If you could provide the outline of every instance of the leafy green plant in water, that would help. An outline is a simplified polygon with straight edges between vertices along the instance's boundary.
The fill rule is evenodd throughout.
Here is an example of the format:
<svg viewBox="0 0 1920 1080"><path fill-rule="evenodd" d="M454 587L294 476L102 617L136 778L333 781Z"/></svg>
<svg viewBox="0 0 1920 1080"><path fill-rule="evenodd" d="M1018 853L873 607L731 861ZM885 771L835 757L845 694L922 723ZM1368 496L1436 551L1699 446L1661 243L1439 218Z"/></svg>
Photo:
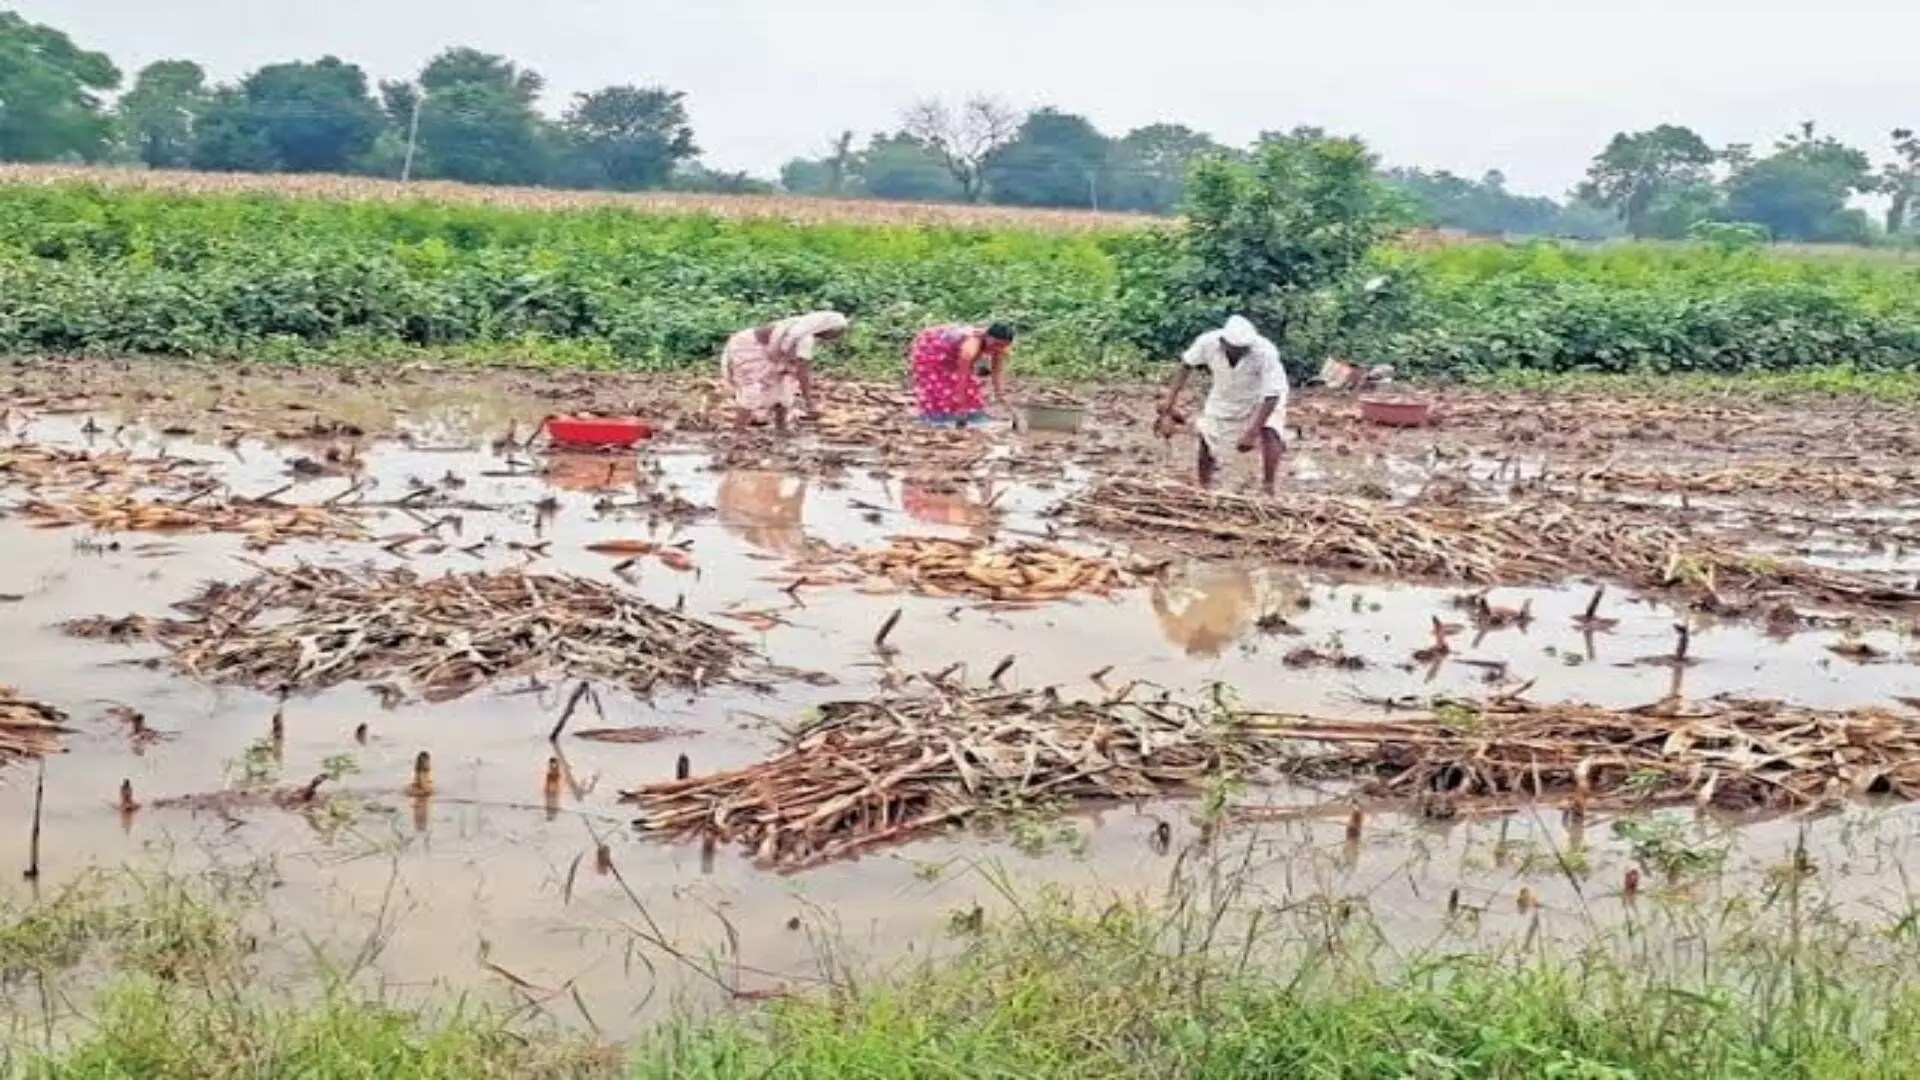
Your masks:
<svg viewBox="0 0 1920 1080"><path fill-rule="evenodd" d="M229 763L228 770L229 776L239 787L255 787L271 783L278 778L280 769L279 759L280 751L271 738L263 737L249 744L237 760Z"/></svg>
<svg viewBox="0 0 1920 1080"><path fill-rule="evenodd" d="M1700 837L1684 818L1670 815L1647 818L1627 818L1615 820L1611 827L1613 834L1627 843L1634 858L1641 863L1674 879L1717 870L1725 864L1731 853L1731 840L1726 836Z"/></svg>
<svg viewBox="0 0 1920 1080"><path fill-rule="evenodd" d="M1205 778L1202 782L1200 791L1201 797L1200 816L1204 822L1217 824L1225 820L1228 810L1245 794L1247 786L1243 779L1231 776L1217 775Z"/></svg>

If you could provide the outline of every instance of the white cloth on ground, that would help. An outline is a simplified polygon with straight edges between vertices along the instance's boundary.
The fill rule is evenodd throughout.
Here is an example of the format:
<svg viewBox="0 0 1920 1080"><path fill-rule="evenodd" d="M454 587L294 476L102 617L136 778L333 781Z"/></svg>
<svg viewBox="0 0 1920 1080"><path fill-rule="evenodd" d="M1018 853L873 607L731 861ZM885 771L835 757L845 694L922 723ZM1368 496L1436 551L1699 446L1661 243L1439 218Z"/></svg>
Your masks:
<svg viewBox="0 0 1920 1080"><path fill-rule="evenodd" d="M1264 400L1276 396L1277 403L1265 426L1284 439L1289 392L1288 378L1275 343L1255 333L1251 346L1236 364L1229 361L1225 351L1226 329L1210 331L1197 338L1181 358L1186 367L1205 370L1211 375L1211 388L1195 427L1216 458L1235 448Z"/></svg>

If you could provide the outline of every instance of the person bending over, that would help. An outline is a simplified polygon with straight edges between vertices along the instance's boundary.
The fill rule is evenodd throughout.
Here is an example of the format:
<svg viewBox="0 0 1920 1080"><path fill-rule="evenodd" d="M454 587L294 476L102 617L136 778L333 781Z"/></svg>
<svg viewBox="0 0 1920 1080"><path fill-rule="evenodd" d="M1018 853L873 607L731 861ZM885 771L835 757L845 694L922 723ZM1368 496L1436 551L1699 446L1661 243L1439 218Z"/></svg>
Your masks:
<svg viewBox="0 0 1920 1080"><path fill-rule="evenodd" d="M1283 435L1289 391L1287 376L1276 346L1242 316L1232 316L1223 327L1200 335L1187 350L1154 426L1157 436L1169 439L1179 424L1179 400L1194 370L1206 370L1211 376L1211 388L1195 426L1199 439L1197 470L1200 486L1211 488L1217 478L1220 462L1229 449L1245 454L1259 448L1262 458L1262 492L1272 496L1284 447Z"/></svg>

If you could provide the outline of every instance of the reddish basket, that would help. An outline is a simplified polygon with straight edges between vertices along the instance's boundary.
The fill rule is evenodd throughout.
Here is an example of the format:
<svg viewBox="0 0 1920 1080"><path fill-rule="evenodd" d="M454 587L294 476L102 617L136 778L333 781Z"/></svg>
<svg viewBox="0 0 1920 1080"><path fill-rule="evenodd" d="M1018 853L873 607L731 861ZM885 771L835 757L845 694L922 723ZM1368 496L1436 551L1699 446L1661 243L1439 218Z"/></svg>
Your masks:
<svg viewBox="0 0 1920 1080"><path fill-rule="evenodd" d="M1394 427L1419 427L1426 426L1433 422L1433 406L1430 402L1418 401L1395 401L1379 399L1362 399L1360 403L1362 419L1370 423Z"/></svg>
<svg viewBox="0 0 1920 1080"><path fill-rule="evenodd" d="M654 435L653 427L643 421L630 418L574 417L549 417L542 423L548 437L554 445L578 448L627 448Z"/></svg>

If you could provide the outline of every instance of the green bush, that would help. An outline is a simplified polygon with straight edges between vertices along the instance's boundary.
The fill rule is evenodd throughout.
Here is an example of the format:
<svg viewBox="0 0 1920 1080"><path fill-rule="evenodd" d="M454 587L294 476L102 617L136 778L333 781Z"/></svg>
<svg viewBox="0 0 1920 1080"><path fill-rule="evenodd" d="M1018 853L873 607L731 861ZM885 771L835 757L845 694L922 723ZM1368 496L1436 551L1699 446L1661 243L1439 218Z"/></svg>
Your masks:
<svg viewBox="0 0 1920 1080"><path fill-rule="evenodd" d="M1844 364L1867 370L1912 369L1920 365L1920 273L1872 262L1778 258L1760 252L1645 244L1616 245L1585 252L1542 244L1525 247L1461 247L1401 259L1415 296L1395 324L1375 328L1374 351L1410 371L1462 377L1505 370L1560 372L1750 373Z"/></svg>

